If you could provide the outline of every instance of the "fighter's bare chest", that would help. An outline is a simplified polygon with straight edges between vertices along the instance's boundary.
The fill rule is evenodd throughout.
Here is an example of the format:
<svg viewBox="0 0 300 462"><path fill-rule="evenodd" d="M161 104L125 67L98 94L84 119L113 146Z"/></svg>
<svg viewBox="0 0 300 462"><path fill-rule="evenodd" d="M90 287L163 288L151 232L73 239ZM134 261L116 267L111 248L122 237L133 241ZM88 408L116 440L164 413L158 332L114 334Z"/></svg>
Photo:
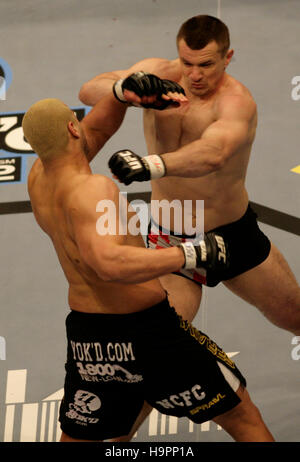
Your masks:
<svg viewBox="0 0 300 462"><path fill-rule="evenodd" d="M165 146L173 145L177 147L195 140L201 138L203 133L215 119L215 114L212 105L205 105L189 103L188 105L179 108L162 111L151 111L151 113L145 115L145 126L150 130L153 137L155 137L157 142L161 143Z"/></svg>

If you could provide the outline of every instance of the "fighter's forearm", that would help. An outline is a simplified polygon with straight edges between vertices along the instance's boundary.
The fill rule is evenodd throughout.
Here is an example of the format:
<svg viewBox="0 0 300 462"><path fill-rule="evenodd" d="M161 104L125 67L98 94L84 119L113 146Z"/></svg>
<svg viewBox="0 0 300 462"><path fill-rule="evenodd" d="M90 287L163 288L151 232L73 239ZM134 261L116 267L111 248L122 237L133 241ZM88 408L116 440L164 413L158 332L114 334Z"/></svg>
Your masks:
<svg viewBox="0 0 300 462"><path fill-rule="evenodd" d="M93 264L94 269L102 280L109 282L116 282L128 284L135 283L139 283L154 279L166 274L177 271L183 267L185 262L185 258L183 252L180 248L176 247L158 250L135 247L131 246L117 246L112 250L110 249L106 256L101 255L98 262L96 257Z"/></svg>
<svg viewBox="0 0 300 462"><path fill-rule="evenodd" d="M113 154L109 161L109 167L111 171L119 180L126 185L130 184L134 181L142 181L155 180L165 176L195 178L207 175L222 168L226 161L234 151L227 147L222 147L220 143L209 143L201 140L190 143L173 152L153 154L142 157L129 150L122 150Z"/></svg>
<svg viewBox="0 0 300 462"><path fill-rule="evenodd" d="M81 123L85 130L86 139L88 147L88 152L87 157L90 162L109 139L110 139L120 126L124 118L127 106L117 101L111 92L102 98L91 110L84 118Z"/></svg>
<svg viewBox="0 0 300 462"><path fill-rule="evenodd" d="M189 177L201 177L222 168L227 157L227 154L223 146L205 142L207 141L197 140L197 141L190 143L175 151L166 153L161 155L166 167L166 173L168 176Z"/></svg>
<svg viewBox="0 0 300 462"><path fill-rule="evenodd" d="M112 90L113 83L120 78L118 74L113 72L108 73L104 73L99 75L87 82L83 84L79 92L79 97L80 101L89 106L93 106L104 96L111 92Z"/></svg>
<svg viewBox="0 0 300 462"><path fill-rule="evenodd" d="M127 108L127 106L121 103L116 100L111 92L110 92L102 98L95 105L86 118L91 117L90 122L94 132L99 131L105 134L108 139L118 130L120 126L123 121Z"/></svg>

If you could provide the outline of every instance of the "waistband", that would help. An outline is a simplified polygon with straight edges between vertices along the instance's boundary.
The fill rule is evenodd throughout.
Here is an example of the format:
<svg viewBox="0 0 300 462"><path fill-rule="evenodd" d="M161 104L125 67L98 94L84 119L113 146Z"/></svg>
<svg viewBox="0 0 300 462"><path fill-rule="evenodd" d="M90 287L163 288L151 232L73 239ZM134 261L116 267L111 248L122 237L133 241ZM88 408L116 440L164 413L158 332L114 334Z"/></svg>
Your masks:
<svg viewBox="0 0 300 462"><path fill-rule="evenodd" d="M116 325L116 323L123 326L139 322L144 323L148 321L159 320L171 314L177 315L173 307L171 307L166 296L166 298L159 303L140 311L122 314L112 313L89 313L73 310L67 315L66 322L69 320L73 322L79 322L83 324L87 322L89 325L94 322L96 324L100 322L106 325Z"/></svg>
<svg viewBox="0 0 300 462"><path fill-rule="evenodd" d="M179 238L194 239L201 236L201 234L197 234L195 233L190 235L186 234L181 234L168 229L159 225L151 216L151 219L148 228L148 234L155 234L158 230L159 234L170 236L174 236Z"/></svg>
<svg viewBox="0 0 300 462"><path fill-rule="evenodd" d="M235 225L239 225L243 226L243 224L248 222L251 221L256 220L257 216L257 215L251 207L249 203L248 206L244 214L237 220L210 230L209 231L209 232L226 231L227 228L235 227Z"/></svg>
<svg viewBox="0 0 300 462"><path fill-rule="evenodd" d="M158 230L160 234L164 234L168 236L173 236L184 239L192 239L201 238L202 235L195 233L191 235L185 234L178 234L171 230L169 230L155 222L152 216L148 228L148 235L151 234L155 235L155 231ZM235 221L215 228L206 232L214 232L219 231L227 227L237 224L241 223L248 218L250 214L254 217L257 217L256 213L253 210L249 203L246 211L239 219Z"/></svg>

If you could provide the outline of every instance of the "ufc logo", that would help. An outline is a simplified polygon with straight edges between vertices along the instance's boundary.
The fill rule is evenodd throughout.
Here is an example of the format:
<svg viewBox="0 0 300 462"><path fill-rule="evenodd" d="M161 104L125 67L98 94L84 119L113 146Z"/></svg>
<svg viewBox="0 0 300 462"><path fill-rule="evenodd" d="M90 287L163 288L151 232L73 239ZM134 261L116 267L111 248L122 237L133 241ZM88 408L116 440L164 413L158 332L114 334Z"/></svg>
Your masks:
<svg viewBox="0 0 300 462"><path fill-rule="evenodd" d="M224 241L222 237L217 235L215 235L215 237L219 250L218 255L218 259L219 261L223 260L225 264L226 262L226 249Z"/></svg>
<svg viewBox="0 0 300 462"><path fill-rule="evenodd" d="M295 346L292 351L291 356L293 360L300 360L300 336L294 336L291 343L298 346Z"/></svg>
<svg viewBox="0 0 300 462"><path fill-rule="evenodd" d="M292 79L292 85L297 85L292 89L291 96L294 101L296 101L300 100L300 76L294 76Z"/></svg>
<svg viewBox="0 0 300 462"><path fill-rule="evenodd" d="M141 163L136 157L131 155L128 151L128 153L125 152L120 154L123 159L127 162L131 169L136 170L141 168Z"/></svg>

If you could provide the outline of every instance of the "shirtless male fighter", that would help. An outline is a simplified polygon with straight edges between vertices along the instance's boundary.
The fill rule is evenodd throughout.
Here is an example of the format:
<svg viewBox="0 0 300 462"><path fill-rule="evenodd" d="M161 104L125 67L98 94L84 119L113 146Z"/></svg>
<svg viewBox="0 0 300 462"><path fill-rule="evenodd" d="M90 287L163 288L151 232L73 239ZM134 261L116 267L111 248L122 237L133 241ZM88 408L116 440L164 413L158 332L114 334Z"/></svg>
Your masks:
<svg viewBox="0 0 300 462"><path fill-rule="evenodd" d="M177 314L169 304L164 289L157 278L163 274L178 270L185 265L183 247L173 247L162 250L164 258L157 250L146 249L141 235L131 234L127 225L135 212L127 207L128 217L115 215L117 233L106 233L96 225L107 211L98 205L111 200L119 210L119 189L113 180L104 176L92 174L89 162L119 126L124 115L124 107L111 94L101 100L81 122L61 100L46 99L33 104L26 113L22 123L25 137L39 157L31 169L28 180L28 189L35 218L39 225L52 241L69 286L68 298L70 310L66 322L68 345L66 368L65 391L60 410L60 419L62 431L61 442L76 441L130 440L136 429L152 406L163 413L180 417L185 416L197 423L212 419L219 424L237 441L274 441L245 387L245 380L236 366L216 344ZM207 233L200 247L193 247L198 256L194 266L210 264L220 266L226 263L218 260L217 235Z"/></svg>
<svg viewBox="0 0 300 462"><path fill-rule="evenodd" d="M152 180L152 201L193 200L204 200L204 231L217 231L227 243L232 265L223 272L209 274L202 270L186 269L180 272L185 278L174 274L161 276L161 282L170 295L173 306L179 306L189 319L193 319L201 301L201 284L213 286L222 281L226 287L249 303L256 306L272 323L296 335L300 335L300 286L283 256L258 227L255 214L249 205L249 200L245 185L246 173L257 124L257 113L255 101L246 87L225 71L233 55L227 26L221 21L211 16L201 15L189 19L181 26L177 36L178 59L172 60L151 58L139 62L128 69L101 74L82 86L78 97L87 105L93 105L105 94L113 89L115 96L121 101L144 107L144 131L149 155L142 158L131 151L125 150L115 153L110 160L109 165L114 175L127 185L134 181ZM173 222L168 230L162 229L161 213L153 218L148 243L151 248L175 245L190 237L177 235ZM168 106L161 95L177 89L181 98L179 107Z"/></svg>

